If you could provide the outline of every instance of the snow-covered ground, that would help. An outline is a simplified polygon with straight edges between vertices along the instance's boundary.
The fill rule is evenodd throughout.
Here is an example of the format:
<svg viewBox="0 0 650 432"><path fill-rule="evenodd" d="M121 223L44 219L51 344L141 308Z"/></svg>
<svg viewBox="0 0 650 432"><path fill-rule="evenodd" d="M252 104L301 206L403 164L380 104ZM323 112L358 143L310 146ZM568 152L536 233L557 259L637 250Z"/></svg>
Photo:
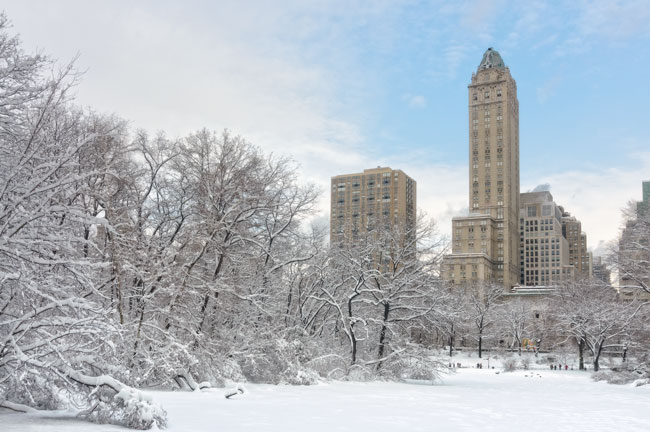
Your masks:
<svg viewBox="0 0 650 432"><path fill-rule="evenodd" d="M461 368L457 373L445 376L442 382L434 385L376 382L367 383L349 382L336 382L311 386L246 385L246 394L226 400L223 388L200 392L154 392L154 397L167 409L169 416L169 432L232 431L391 431L590 431L650 431L650 387L620 386L591 381L588 373L576 371L553 371L540 369L507 373L491 369ZM0 428L3 432L115 431L124 429L113 426L94 425L72 419L44 417L23 414L1 413Z"/></svg>

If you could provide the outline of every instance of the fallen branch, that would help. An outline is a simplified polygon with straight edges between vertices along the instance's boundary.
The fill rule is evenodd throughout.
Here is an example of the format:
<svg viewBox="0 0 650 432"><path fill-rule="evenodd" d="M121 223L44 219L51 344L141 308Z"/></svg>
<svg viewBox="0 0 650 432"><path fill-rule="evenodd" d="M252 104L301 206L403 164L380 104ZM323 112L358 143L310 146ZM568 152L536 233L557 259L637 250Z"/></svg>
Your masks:
<svg viewBox="0 0 650 432"><path fill-rule="evenodd" d="M9 409L13 411L24 413L34 413L41 411L26 405L15 403L4 399L0 399L0 407Z"/></svg>

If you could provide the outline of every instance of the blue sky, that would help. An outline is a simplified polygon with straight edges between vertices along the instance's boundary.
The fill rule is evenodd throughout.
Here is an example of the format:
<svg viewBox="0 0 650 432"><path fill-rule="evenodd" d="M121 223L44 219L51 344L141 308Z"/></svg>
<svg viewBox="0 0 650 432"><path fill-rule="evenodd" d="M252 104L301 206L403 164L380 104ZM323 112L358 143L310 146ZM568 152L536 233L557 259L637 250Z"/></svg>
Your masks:
<svg viewBox="0 0 650 432"><path fill-rule="evenodd" d="M617 236L621 209L629 199L640 199L641 181L650 179L650 143L647 130L650 83L646 76L650 66L650 1L454 1L373 1L202 1L164 2L0 1L28 51L39 49L65 62L79 53L78 68L87 71L77 90L78 102L104 112L113 112L131 121L134 128L165 131L171 136L181 136L201 127L216 129L229 128L270 152L289 155L300 165L301 179L324 186L321 217L327 218L329 176L381 165L402 169L417 180L419 206L437 219L442 233L449 233L451 217L467 207L467 85L486 48L497 48L518 83L522 192L547 182L556 200L583 221L592 248Z"/></svg>

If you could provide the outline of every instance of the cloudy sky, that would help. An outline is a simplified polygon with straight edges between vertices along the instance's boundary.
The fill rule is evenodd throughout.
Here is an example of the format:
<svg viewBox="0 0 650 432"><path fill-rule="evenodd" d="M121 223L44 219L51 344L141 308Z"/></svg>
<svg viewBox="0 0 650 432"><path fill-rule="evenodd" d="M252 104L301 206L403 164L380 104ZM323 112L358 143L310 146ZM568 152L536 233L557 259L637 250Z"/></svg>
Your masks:
<svg viewBox="0 0 650 432"><path fill-rule="evenodd" d="M101 112L114 113L129 120L132 126L179 137L202 127L218 130L228 128L269 152L291 156L300 166L302 180L323 186L322 217L327 217L329 177L380 165L402 169L418 181L418 206L437 219L443 234L450 231L450 217L467 209L468 154L467 86L487 47L498 49L518 84L522 192L548 183L556 201L581 219L592 248L619 235L620 211L630 199L641 199L641 181L650 179L649 103L650 99L650 4L648 0L559 1L555 2L517 1L303 1L299 0L265 1L4 1L0 2L28 51L38 50L66 63L78 54L77 67L86 72L77 90L77 102Z"/></svg>

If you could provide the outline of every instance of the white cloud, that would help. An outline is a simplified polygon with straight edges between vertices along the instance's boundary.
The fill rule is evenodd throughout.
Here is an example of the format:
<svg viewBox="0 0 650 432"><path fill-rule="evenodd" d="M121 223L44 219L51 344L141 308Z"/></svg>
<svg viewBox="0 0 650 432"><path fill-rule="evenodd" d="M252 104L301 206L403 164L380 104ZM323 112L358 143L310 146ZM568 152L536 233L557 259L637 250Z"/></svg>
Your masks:
<svg viewBox="0 0 650 432"><path fill-rule="evenodd" d="M540 103L544 103L551 97L555 94L557 89L560 85L563 79L560 75L555 75L546 80L541 86L536 89L537 98Z"/></svg>
<svg viewBox="0 0 650 432"><path fill-rule="evenodd" d="M503 6L504 2L503 0L475 0L473 1L465 2L460 8L461 13L460 20L460 24L466 29L485 34L489 33L494 22Z"/></svg>
<svg viewBox="0 0 650 432"><path fill-rule="evenodd" d="M427 101L425 97L421 95L413 95L407 94L403 96L403 100L405 100L409 106L409 107L416 108L422 108L426 107L427 103Z"/></svg>
<svg viewBox="0 0 650 432"><path fill-rule="evenodd" d="M580 32L589 36L596 35L615 39L626 38L632 36L650 36L650 7L647 0L596 0L587 2L582 1L579 9L580 13L577 22Z"/></svg>
<svg viewBox="0 0 650 432"><path fill-rule="evenodd" d="M80 52L79 69L88 69L77 91L79 102L102 112L114 112L130 121L133 127L152 131L163 130L172 136L182 136L203 127L218 130L226 127L269 152L292 156L299 164L303 180L323 183L332 175L365 163L360 146L364 138L355 107L362 102L366 82L355 76L353 48L340 43L336 25L330 26L327 21L341 12L318 3L304 5L299 2L280 8L273 4L240 5L236 2L206 3L196 8L187 8L175 3L135 3L87 4L83 2L60 3L43 2L36 4L13 3L6 10L29 51L37 48L65 61ZM382 5L374 4L365 8L352 8L352 13L369 14L381 13ZM316 52L306 52L301 41L314 37L315 32L322 39L309 46ZM38 14L32 12L37 7L43 12Z"/></svg>
<svg viewBox="0 0 650 432"><path fill-rule="evenodd" d="M455 76L459 67L462 63L468 56L468 52L472 50L468 45L456 42L452 42L445 46L443 51L444 65L447 68L446 73L451 77Z"/></svg>
<svg viewBox="0 0 650 432"><path fill-rule="evenodd" d="M643 180L647 180L650 172L650 152L633 155L632 161L628 166L603 168L599 167L550 174L536 179L534 183L549 183L552 187L552 194L557 204L562 205L582 222L583 231L587 233L588 243L590 247L596 247L602 242L607 242L617 238L623 222L621 211L630 200L641 200L641 184Z"/></svg>

